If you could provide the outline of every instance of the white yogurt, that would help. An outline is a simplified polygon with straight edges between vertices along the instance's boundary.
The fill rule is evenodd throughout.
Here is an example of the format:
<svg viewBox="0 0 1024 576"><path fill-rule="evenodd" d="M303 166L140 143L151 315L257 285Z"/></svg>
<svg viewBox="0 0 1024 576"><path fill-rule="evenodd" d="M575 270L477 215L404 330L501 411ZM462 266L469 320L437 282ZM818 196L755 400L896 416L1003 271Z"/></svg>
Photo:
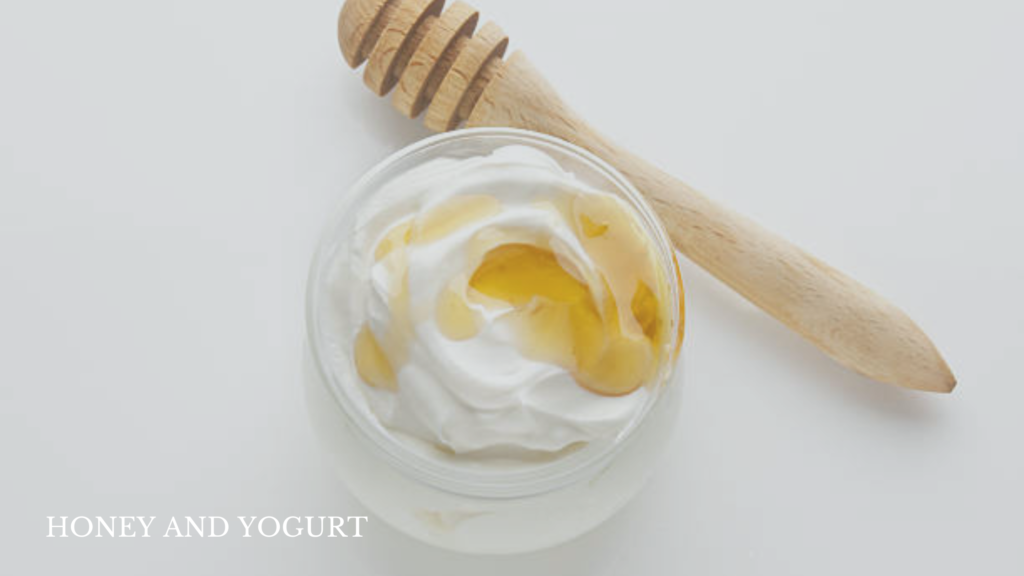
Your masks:
<svg viewBox="0 0 1024 576"><path fill-rule="evenodd" d="M346 304L340 332L353 336L364 324L381 337L397 320L392 300L402 280L389 256L376 261L375 248L396 223L462 196L485 195L496 198L502 210L472 221L432 241L408 246L403 255L408 285L408 311L412 323L407 358L395 370L397 390L359 386L372 413L385 427L457 453L520 456L535 452L551 454L572 445L612 437L627 427L642 411L651 393L644 386L622 396L599 395L580 386L564 367L525 357L513 342L513 335L498 319L510 309L477 308L484 321L476 336L456 341L442 334L433 314L443 290L456 276L471 273L481 256L473 253L471 239L496 231L527 243L541 237L574 272L588 278L599 274L571 227L550 205L568 193L611 195L584 185L545 154L531 147L507 146L485 156L462 159L435 159L390 180L356 214L356 234L332 280L334 301Z"/></svg>

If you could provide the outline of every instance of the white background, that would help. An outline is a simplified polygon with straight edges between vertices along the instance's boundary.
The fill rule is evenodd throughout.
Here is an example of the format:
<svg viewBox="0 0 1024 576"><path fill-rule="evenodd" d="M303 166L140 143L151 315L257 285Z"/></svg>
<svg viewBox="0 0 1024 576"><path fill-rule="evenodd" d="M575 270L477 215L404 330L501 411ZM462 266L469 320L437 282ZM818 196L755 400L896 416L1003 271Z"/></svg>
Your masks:
<svg viewBox="0 0 1024 576"><path fill-rule="evenodd" d="M473 0L484 16L499 22L575 107L618 141L800 244L900 304L931 334L961 381L951 397L914 393L869 382L842 369L690 264L683 269L690 303L684 410L668 458L645 493L609 524L575 542L546 552L498 560L446 554L409 540L372 519L362 540L264 539L46 539L47 515L155 515L160 526L172 515L345 515L365 513L330 474L308 425L301 385L304 277L320 224L350 183L387 154L428 134L367 91L340 58L334 39L339 0L3 1L0 7L0 562L1 573L596 575L626 574L1023 574L1024 570L1024 305L1024 5L1018 0L758 0L594 2Z"/></svg>

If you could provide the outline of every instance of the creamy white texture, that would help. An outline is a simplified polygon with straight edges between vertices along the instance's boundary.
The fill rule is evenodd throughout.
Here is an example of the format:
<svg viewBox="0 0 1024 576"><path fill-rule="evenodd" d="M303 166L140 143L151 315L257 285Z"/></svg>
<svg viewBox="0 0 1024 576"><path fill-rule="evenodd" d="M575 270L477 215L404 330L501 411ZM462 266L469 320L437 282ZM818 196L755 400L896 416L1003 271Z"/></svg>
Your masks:
<svg viewBox="0 0 1024 576"><path fill-rule="evenodd" d="M459 275L471 274L480 256L469 249L472 239L496 230L519 239L543 238L557 256L583 277L599 274L574 232L549 202L567 193L606 194L581 183L549 157L533 148L505 147L486 157L434 160L405 173L386 184L360 211L347 269L337 272L348 305L345 330L354 334L365 324L377 336L386 334L396 321L393 296L401 289L401 277L388 258L377 259L375 249L392 226L411 215L424 213L458 196L487 195L500 201L501 210L470 222L432 241L408 245L404 255L408 286L408 316L412 323L407 355L395 368L396 390L360 386L373 413L383 425L459 453L508 450L552 453L574 444L612 436L625 428L644 409L650 393L644 386L622 396L598 395L580 386L565 368L528 358L519 350L506 324L496 321L510 309L477 306L484 320L475 336L458 341L443 335L434 314L443 290Z"/></svg>

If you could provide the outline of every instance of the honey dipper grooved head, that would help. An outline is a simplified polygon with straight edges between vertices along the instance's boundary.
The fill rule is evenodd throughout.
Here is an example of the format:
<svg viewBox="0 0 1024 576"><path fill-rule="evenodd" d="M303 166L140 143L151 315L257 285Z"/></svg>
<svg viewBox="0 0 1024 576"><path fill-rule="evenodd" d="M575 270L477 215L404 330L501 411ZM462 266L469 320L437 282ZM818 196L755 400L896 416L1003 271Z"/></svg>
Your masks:
<svg viewBox="0 0 1024 576"><path fill-rule="evenodd" d="M378 19L384 6L390 0L348 0L343 4L338 23L338 37L341 51L347 63L353 68L357 67L364 62L373 42L380 33L379 28L374 34L370 33Z"/></svg>
<svg viewBox="0 0 1024 576"><path fill-rule="evenodd" d="M369 89L382 96L395 88L393 106L408 117L414 117L426 110L424 122L431 129L441 131L452 129L468 118L481 93L501 65L508 39L498 26L489 22L474 33L479 17L475 9L457 0L442 12L443 0L347 0L341 10L338 25L339 45L347 63L354 69L365 62L364 80Z"/></svg>

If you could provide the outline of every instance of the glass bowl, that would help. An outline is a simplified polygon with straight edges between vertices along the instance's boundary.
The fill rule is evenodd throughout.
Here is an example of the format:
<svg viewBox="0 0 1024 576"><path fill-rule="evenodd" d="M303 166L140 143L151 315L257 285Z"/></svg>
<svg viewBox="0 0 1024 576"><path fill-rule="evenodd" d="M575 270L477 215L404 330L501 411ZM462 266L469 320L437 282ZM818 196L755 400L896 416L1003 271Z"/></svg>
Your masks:
<svg viewBox="0 0 1024 576"><path fill-rule="evenodd" d="M377 516L400 531L431 544L468 553L514 553L540 549L571 539L600 524L636 494L649 476L669 437L678 409L679 366L678 354L663 365L642 412L616 436L594 441L548 462L527 467L497 468L458 465L430 458L393 435L365 410L349 345L353 334L337 334L337 316L346 312L331 302L330 282L344 262L345 251L353 239L359 207L392 178L435 158L465 158L483 156L508 145L528 146L544 152L583 184L620 196L634 212L656 251L656 259L670 285L672 301L680 302L669 319L672 348L678 349L682 338L682 291L674 250L657 217L629 181L616 170L587 151L553 137L517 129L481 128L455 131L430 137L396 152L364 175L350 190L326 225L309 273L306 304L307 346L305 377L308 407L313 425L348 489Z"/></svg>

